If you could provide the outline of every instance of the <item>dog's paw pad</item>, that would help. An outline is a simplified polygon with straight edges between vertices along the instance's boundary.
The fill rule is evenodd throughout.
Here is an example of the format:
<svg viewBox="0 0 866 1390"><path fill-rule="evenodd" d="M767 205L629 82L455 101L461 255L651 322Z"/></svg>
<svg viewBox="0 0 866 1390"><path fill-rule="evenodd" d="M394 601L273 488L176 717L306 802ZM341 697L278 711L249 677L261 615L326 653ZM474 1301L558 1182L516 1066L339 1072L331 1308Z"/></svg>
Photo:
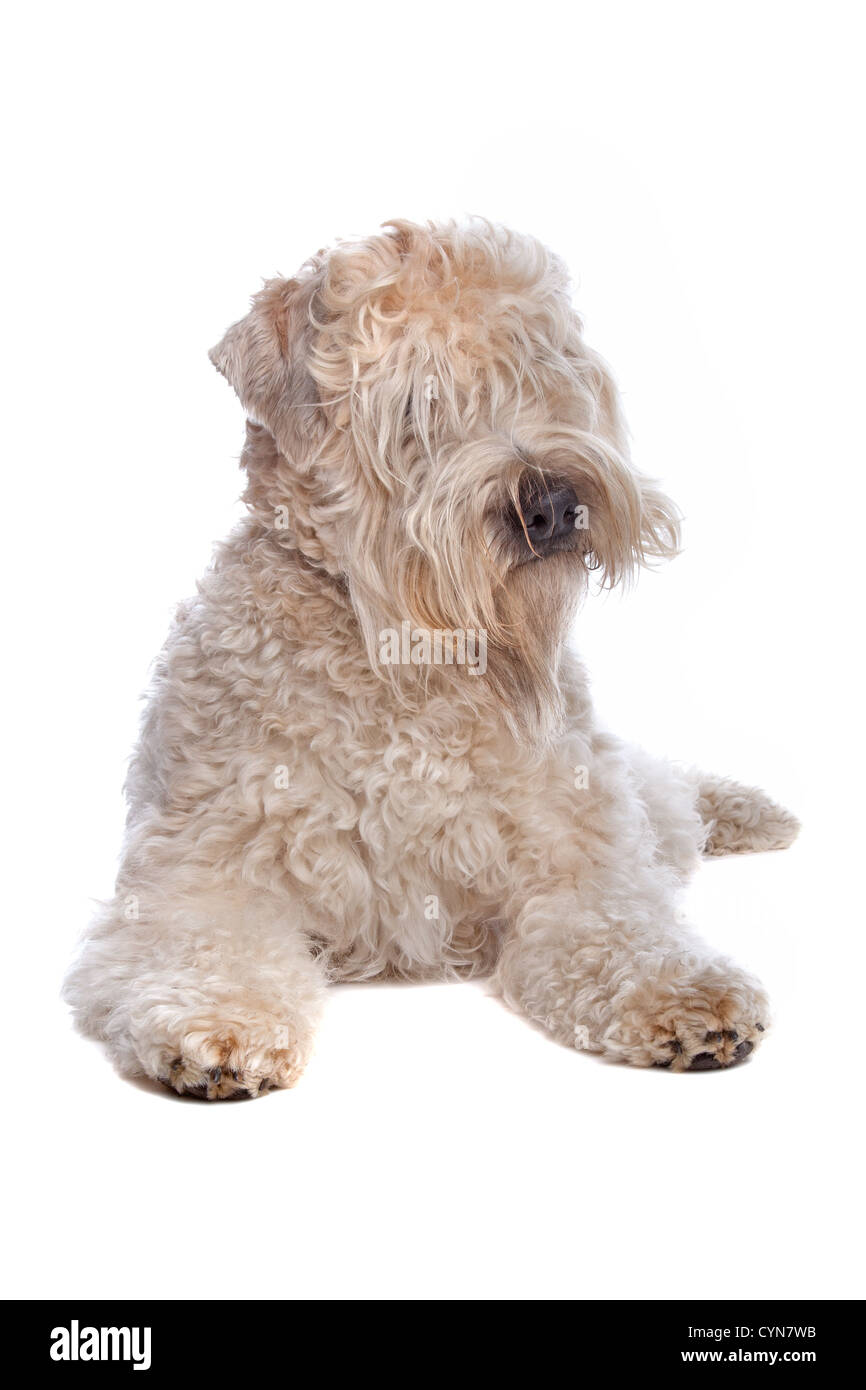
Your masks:
<svg viewBox="0 0 866 1390"><path fill-rule="evenodd" d="M741 1039L740 1031L736 1029L709 1030L704 1036L702 1049L688 1056L678 1039L675 1045L675 1051L684 1056L684 1064L681 1069L689 1071L710 1071L730 1068L744 1061L754 1051L754 1043L748 1038ZM763 1025L756 1023L755 1028L761 1032L765 1031Z"/></svg>
<svg viewBox="0 0 866 1390"><path fill-rule="evenodd" d="M181 1057L167 1074L160 1074L157 1079L164 1085L179 1094L189 1098L211 1100L237 1100L252 1099L290 1083L265 1076L258 1076L234 1069L224 1073L221 1066L210 1067L203 1072L197 1064Z"/></svg>
<svg viewBox="0 0 866 1390"><path fill-rule="evenodd" d="M264 1023L258 1028L223 1025L213 1032L191 1031L180 1038L180 1048L165 1049L151 1073L163 1084L183 1096L205 1100L250 1099L263 1095L272 1090L290 1087L297 1080L303 1065L303 1056L299 1045L292 1046L292 1039L286 1027L270 1028Z"/></svg>
<svg viewBox="0 0 866 1390"><path fill-rule="evenodd" d="M721 1069L722 1063L716 1054L709 1052L702 1052L695 1055L688 1064L687 1070L694 1071L701 1071Z"/></svg>
<svg viewBox="0 0 866 1390"><path fill-rule="evenodd" d="M629 990L624 1000L628 1006L611 1035L616 1045L610 1049L623 1059L639 1066L652 1066L677 1072L726 1070L745 1062L765 1037L767 1000L758 984L725 963L711 963L695 973L681 974L681 960L676 957L662 965L654 976Z"/></svg>

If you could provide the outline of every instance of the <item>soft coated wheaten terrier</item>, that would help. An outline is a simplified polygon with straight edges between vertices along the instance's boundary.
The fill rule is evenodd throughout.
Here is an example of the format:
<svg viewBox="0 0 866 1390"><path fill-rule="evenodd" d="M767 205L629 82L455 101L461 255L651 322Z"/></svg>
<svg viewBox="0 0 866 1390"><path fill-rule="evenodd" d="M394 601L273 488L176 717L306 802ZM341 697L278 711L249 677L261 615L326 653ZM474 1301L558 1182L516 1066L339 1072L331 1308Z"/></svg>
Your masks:
<svg viewBox="0 0 866 1390"><path fill-rule="evenodd" d="M797 822L760 792L657 762L597 726L583 669L565 645L570 620L594 570L611 586L645 560L675 552L679 530L673 504L631 465L616 389L605 365L584 342L563 265L538 242L484 222L421 226L397 221L379 235L316 255L293 280L271 279L210 355L246 408L247 515L218 553L195 598L182 606L159 663L129 782L129 831L115 898L90 931L65 987L82 1029L104 1041L121 1070L160 1079L177 1090L215 1099L292 1085L308 1058L326 983L390 974L420 978L491 971L502 996L562 1042L636 1064L691 1071L726 1067L751 1053L767 1027L767 1001L759 983L696 939L677 919L677 890L701 855L782 848L795 837Z"/></svg>

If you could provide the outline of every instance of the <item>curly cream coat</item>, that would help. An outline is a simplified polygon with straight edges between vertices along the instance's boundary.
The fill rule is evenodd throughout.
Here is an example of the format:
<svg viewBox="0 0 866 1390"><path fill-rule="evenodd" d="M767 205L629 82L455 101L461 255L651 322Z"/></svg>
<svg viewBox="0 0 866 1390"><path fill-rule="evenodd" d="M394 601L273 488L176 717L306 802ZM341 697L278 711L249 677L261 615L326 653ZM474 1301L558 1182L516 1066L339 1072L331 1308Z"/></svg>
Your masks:
<svg viewBox="0 0 866 1390"><path fill-rule="evenodd" d="M536 241L477 220L463 225L390 224L380 235L314 256L294 279L269 281L211 355L246 407L247 516L219 551L194 600L182 606L159 663L129 783L130 823L116 894L89 931L66 987L81 1028L103 1040L122 1071L155 1077L184 1092L216 1098L293 1084L309 1056L326 982L388 974L415 976L491 972L503 996L562 1042L637 1064L708 1070L742 1060L761 1040L769 1019L758 983L698 940L678 919L677 891L701 855L786 846L797 821L759 792L671 767L621 743L597 726L583 670L565 645L570 619L595 569L609 585L678 546L676 510L631 464L616 390L604 363L585 345L562 264ZM536 553L521 517L527 479L539 489L563 480L587 509L588 528L552 554ZM487 666L381 661L380 634L409 622L413 631L483 631Z"/></svg>

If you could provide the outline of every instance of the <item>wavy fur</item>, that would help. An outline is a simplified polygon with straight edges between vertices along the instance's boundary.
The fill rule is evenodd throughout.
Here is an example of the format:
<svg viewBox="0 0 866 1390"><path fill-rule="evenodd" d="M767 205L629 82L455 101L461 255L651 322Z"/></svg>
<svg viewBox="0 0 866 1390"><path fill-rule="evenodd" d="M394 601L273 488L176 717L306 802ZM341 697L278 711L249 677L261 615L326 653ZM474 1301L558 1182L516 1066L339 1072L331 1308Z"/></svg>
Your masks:
<svg viewBox="0 0 866 1390"><path fill-rule="evenodd" d="M130 823L116 895L90 930L66 986L81 1028L105 1041L119 1067L213 1099L291 1084L305 1064L327 980L494 971L503 995L562 1041L642 1065L725 1066L758 1044L767 1022L761 987L690 935L677 919L676 892L700 854L787 844L797 824L760 794L670 768L620 744L597 727L583 670L565 648L569 622L594 573L609 585L678 548L677 510L631 463L616 389L606 365L585 343L562 263L537 241L478 220L460 226L391 222L381 234L316 255L292 280L270 280L210 355L246 408L247 517L219 550L194 599L182 607L159 662L129 783ZM458 665L383 665L377 656L380 631L406 622L421 629L484 629L489 663L483 678ZM540 489L565 482L588 509L588 528L566 551L541 558L513 525L527 481Z"/></svg>

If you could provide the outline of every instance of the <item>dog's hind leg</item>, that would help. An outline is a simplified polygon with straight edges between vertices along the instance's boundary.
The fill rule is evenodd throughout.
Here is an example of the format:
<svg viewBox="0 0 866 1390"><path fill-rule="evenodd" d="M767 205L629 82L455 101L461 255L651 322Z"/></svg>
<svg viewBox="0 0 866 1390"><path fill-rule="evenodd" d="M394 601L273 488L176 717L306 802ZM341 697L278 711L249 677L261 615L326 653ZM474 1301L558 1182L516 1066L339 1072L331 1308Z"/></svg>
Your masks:
<svg viewBox="0 0 866 1390"><path fill-rule="evenodd" d="M704 856L717 856L788 848L797 835L801 825L794 815L776 803L761 790L742 785L732 780L700 774L697 778L698 794L697 807L707 834L702 849Z"/></svg>
<svg viewBox="0 0 866 1390"><path fill-rule="evenodd" d="M800 829L797 817L773 801L761 790L740 784L730 779L712 776L657 758L637 747L628 746L628 756L639 798L647 812L657 840L657 852L661 860L675 868L682 877L688 877L697 865L699 855L715 856L788 848Z"/></svg>
<svg viewBox="0 0 866 1390"><path fill-rule="evenodd" d="M304 935L291 924L291 905L263 892L232 891L213 882L206 889L176 878L156 888L128 882L91 931L63 990L81 1031L104 1042L121 1073L156 1078L179 1093L212 1099L259 1095L266 1090L291 1086L300 1074L310 1052L325 983L324 972Z"/></svg>
<svg viewBox="0 0 866 1390"><path fill-rule="evenodd" d="M640 804L647 814L655 839L655 853L660 860L674 869L682 880L690 877L698 867L706 836L706 830L697 804L695 782L689 773L674 763L654 756L637 746L626 745L627 758Z"/></svg>

